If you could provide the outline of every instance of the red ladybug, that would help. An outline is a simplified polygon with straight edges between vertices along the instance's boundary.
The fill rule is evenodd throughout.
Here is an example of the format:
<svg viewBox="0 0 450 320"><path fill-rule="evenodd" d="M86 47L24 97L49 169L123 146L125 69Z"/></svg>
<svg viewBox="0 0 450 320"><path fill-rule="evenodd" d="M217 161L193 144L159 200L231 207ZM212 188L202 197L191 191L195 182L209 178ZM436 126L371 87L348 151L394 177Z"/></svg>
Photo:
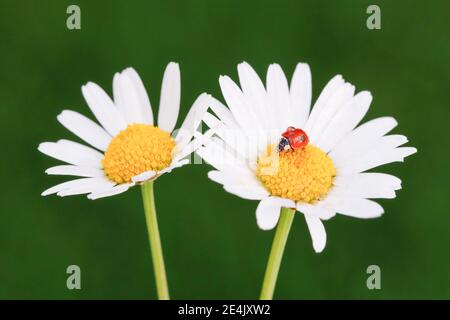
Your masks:
<svg viewBox="0 0 450 320"><path fill-rule="evenodd" d="M286 149L286 147L289 147L294 150L305 147L309 142L309 139L306 133L301 129L290 126L287 130L283 133L278 146L278 151L280 152Z"/></svg>

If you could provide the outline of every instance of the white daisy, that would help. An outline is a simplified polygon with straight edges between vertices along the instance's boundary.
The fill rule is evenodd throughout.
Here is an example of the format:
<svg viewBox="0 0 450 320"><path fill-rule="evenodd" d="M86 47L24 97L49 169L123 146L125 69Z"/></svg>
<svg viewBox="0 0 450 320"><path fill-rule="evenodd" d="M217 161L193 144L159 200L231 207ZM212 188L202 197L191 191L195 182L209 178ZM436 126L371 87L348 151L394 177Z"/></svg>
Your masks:
<svg viewBox="0 0 450 320"><path fill-rule="evenodd" d="M87 146L70 140L60 140L56 142L44 142L39 145L38 150L47 155L67 163L46 169L47 174L56 175L79 176L80 178L59 184L44 191L43 196L55 193L60 196L87 194L90 200L114 195L124 192L134 185L153 180L175 168L183 166L190 161L186 158L195 148L195 141L191 141L209 101L209 95L201 94L196 100L179 130L174 131L180 109L180 73L178 64L171 62L167 66L163 76L158 117L158 126L154 125L153 113L147 93L139 76L134 69L128 68L120 73L116 73L113 80L113 101L97 84L90 82L82 87L82 93L90 109L97 119L100 125L77 112L65 109L57 118L62 125L91 146Z"/></svg>
<svg viewBox="0 0 450 320"><path fill-rule="evenodd" d="M407 142L407 137L400 135L385 135L398 124L392 117L378 118L357 126L368 110L372 99L370 92L364 91L355 94L355 87L338 75L329 81L310 111L312 93L310 68L307 64L299 63L296 68L290 86L279 64L269 65L265 86L250 65L244 62L238 65L240 88L227 76L221 76L219 80L221 89L228 108L214 98L210 108L215 114L205 113L204 121L210 128L214 128L216 137L196 151L199 155L217 169L208 173L209 178L223 186L225 190L242 198L260 201L256 211L257 225L265 231L274 228L279 220L281 208L292 208L303 214L311 235L314 250L321 253L326 243L326 234L322 221L329 219L337 213L359 218L374 218L382 215L384 209L370 198L395 198L395 190L401 189L401 180L392 175L365 171L387 163L400 161L417 151L414 147L399 147ZM309 138L309 145L297 148L289 147L281 151L276 150L282 134L291 126L303 130Z"/></svg>

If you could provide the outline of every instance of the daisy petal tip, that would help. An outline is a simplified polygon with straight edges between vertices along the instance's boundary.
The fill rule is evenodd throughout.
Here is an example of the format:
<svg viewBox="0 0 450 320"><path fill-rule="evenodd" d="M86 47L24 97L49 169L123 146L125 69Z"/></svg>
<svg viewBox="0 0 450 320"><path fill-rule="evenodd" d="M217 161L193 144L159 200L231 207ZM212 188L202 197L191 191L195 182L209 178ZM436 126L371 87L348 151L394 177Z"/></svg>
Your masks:
<svg viewBox="0 0 450 320"><path fill-rule="evenodd" d="M219 83L221 86L228 83L230 81L232 81L230 77L226 75L220 75L219 78Z"/></svg>
<svg viewBox="0 0 450 320"><path fill-rule="evenodd" d="M56 117L59 122L61 122L61 120L66 116L64 115L68 115L66 114L71 111L68 110L62 110Z"/></svg>
<svg viewBox="0 0 450 320"><path fill-rule="evenodd" d="M256 221L259 228L260 229L264 231L269 231L275 228L278 222L278 219L274 221L273 220L271 221L267 220L268 217L260 217L257 213L256 217Z"/></svg>
<svg viewBox="0 0 450 320"><path fill-rule="evenodd" d="M132 67L130 66L126 68L122 71L125 72L130 72L138 74L137 73L137 71Z"/></svg>
<svg viewBox="0 0 450 320"><path fill-rule="evenodd" d="M326 233L323 234L325 235L321 238L315 239L313 241L313 248L316 254L322 253L326 246Z"/></svg>
<svg viewBox="0 0 450 320"><path fill-rule="evenodd" d="M314 252L318 253L322 252L325 247L327 239L327 237L325 229L323 224L320 218L313 216L309 215L305 215L305 219L309 230L312 241Z"/></svg>
<svg viewBox="0 0 450 320"><path fill-rule="evenodd" d="M391 123L391 127L394 128L397 126L398 126L398 122L394 117L388 116L389 117L384 117Z"/></svg>
<svg viewBox="0 0 450 320"><path fill-rule="evenodd" d="M94 86L94 83L92 82L88 82L84 84L84 86L83 84L81 88L84 93L87 89L88 90Z"/></svg>
<svg viewBox="0 0 450 320"><path fill-rule="evenodd" d="M299 62L298 64L297 62L296 69L304 71L306 71L310 72L310 67L308 63L303 62Z"/></svg>
<svg viewBox="0 0 450 320"><path fill-rule="evenodd" d="M266 225L258 221L257 220L257 224L259 228L260 229L264 231L269 231L273 229L277 225Z"/></svg>
<svg viewBox="0 0 450 320"><path fill-rule="evenodd" d="M118 72L116 72L113 77L113 86L118 84L120 82L121 74Z"/></svg>
<svg viewBox="0 0 450 320"><path fill-rule="evenodd" d="M48 149L53 143L51 142L42 142L38 145L37 150L40 152L44 154L46 154L46 153Z"/></svg>
<svg viewBox="0 0 450 320"><path fill-rule="evenodd" d="M267 72L267 76L271 76L273 77L277 75L284 75L284 73L282 67L277 63L273 63L269 65Z"/></svg>
<svg viewBox="0 0 450 320"><path fill-rule="evenodd" d="M212 98L211 94L204 92L200 94L197 99L208 99Z"/></svg>
<svg viewBox="0 0 450 320"><path fill-rule="evenodd" d="M382 214L383 216L385 212L383 208L383 206L382 208L380 204L379 206L379 211L374 213L375 214L371 215L373 216L368 218L378 218L382 216Z"/></svg>
<svg viewBox="0 0 450 320"><path fill-rule="evenodd" d="M171 73L175 76L179 77L180 73L180 71L179 64L175 62L169 62L167 65L164 73Z"/></svg>
<svg viewBox="0 0 450 320"><path fill-rule="evenodd" d="M260 201L256 210L256 221L259 228L263 230L270 230L274 228L277 224L280 216L280 210L281 206L278 199L269 197L264 199Z"/></svg>
<svg viewBox="0 0 450 320"><path fill-rule="evenodd" d="M92 201L97 200L101 198L107 197L108 195L101 193L91 193L86 196L87 198L88 199Z"/></svg>
<svg viewBox="0 0 450 320"><path fill-rule="evenodd" d="M322 246L322 244L320 245L318 245L314 246L313 244L313 248L315 252L316 253L322 253L325 248L326 244L324 242Z"/></svg>
<svg viewBox="0 0 450 320"><path fill-rule="evenodd" d="M237 67L238 72L245 72L243 73L250 71L248 72L253 72L254 70L248 62L244 61L240 62Z"/></svg>

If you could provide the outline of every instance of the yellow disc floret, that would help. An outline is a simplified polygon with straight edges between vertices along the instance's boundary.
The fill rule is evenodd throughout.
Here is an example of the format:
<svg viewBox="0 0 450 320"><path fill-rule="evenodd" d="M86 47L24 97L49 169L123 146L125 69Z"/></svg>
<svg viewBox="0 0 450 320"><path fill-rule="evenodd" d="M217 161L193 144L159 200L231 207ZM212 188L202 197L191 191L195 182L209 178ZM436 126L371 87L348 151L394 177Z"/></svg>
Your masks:
<svg viewBox="0 0 450 320"><path fill-rule="evenodd" d="M258 159L257 176L271 194L271 195L290 199L299 202L313 203L326 195L332 185L333 179L336 173L332 160L328 155L318 148L312 145L294 150L290 149L285 151L277 152L269 146L267 153Z"/></svg>
<svg viewBox="0 0 450 320"><path fill-rule="evenodd" d="M175 144L169 133L151 125L139 124L132 124L115 136L110 143L105 153L102 163L104 171L108 178L117 183L124 183L131 182L131 178L146 171L159 171L169 166L172 160L172 154Z"/></svg>

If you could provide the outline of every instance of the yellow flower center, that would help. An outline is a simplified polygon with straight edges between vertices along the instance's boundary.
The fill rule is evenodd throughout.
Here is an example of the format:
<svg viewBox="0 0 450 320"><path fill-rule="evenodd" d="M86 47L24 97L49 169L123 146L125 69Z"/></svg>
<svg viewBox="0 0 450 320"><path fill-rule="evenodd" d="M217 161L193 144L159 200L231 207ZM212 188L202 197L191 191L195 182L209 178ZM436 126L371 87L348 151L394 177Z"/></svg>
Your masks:
<svg viewBox="0 0 450 320"><path fill-rule="evenodd" d="M290 199L299 202L313 203L325 196L332 186L333 179L336 174L332 160L328 155L318 148L312 145L307 145L306 147L294 150L288 150L280 152L275 151L273 147L269 146L266 154L258 158L257 176L271 194L271 195Z"/></svg>
<svg viewBox="0 0 450 320"><path fill-rule="evenodd" d="M157 171L161 170L169 166L172 160L172 154L175 144L169 133L151 125L139 124L132 124L115 136L110 143L105 153L102 163L104 171L108 178L117 183L124 183L131 182L131 178L144 172L152 170Z"/></svg>

